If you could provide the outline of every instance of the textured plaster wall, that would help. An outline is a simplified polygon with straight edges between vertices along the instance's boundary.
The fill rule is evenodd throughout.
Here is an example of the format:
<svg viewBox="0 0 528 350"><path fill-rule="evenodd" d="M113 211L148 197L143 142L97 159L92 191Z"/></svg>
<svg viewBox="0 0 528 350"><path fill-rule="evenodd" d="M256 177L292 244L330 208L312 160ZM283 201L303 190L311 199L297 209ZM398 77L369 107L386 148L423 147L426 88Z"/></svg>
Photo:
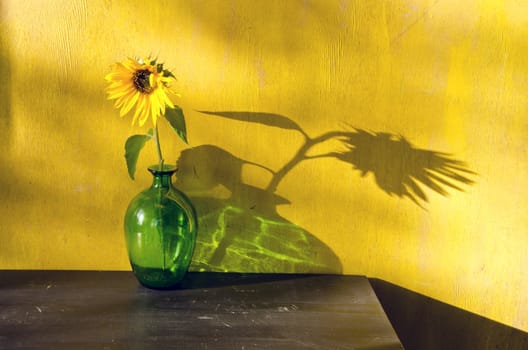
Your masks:
<svg viewBox="0 0 528 350"><path fill-rule="evenodd" d="M179 104L186 110L189 146L172 137L166 124L160 124L167 159L174 162L183 154L178 182L189 191L201 210L202 232L194 269L307 272L321 271L363 275L379 278L518 328L528 330L527 173L528 5L521 1L416 1L123 1L99 0L29 1L3 0L0 4L0 136L0 269L129 269L122 233L122 216L130 198L151 181L145 168L156 160L153 146L140 156L136 181L128 180L123 155L123 143L130 134L146 131L130 125L131 118L120 119L110 102L105 101L103 77L111 63L127 56L158 55L178 78ZM349 150L340 138L318 142L307 154L312 158L300 162L298 151L307 137L312 140L330 131L349 136ZM448 160L458 160L463 179L447 172L447 179L464 191L457 190L431 174ZM272 189L273 174L293 160L291 168L286 168ZM412 186L415 181L424 193Z"/></svg>

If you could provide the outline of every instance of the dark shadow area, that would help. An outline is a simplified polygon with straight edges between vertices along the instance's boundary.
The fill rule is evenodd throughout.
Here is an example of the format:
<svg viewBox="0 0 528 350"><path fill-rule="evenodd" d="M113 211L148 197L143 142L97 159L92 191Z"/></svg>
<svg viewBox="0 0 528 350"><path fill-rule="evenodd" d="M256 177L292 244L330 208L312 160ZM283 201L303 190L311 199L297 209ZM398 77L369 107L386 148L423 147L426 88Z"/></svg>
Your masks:
<svg viewBox="0 0 528 350"><path fill-rule="evenodd" d="M1 274L4 279L0 279L0 290L4 289L9 290L16 288L39 288L43 290L54 288L63 288L74 279L76 284L80 287L87 288L99 283L112 288L118 287L123 288L131 288L137 285L138 293L155 293L154 289L141 286L131 271L104 271L82 270L2 270ZM273 274L239 273L199 272L189 272L185 276L180 285L172 289L194 289L213 288L242 285L283 281L317 276L313 274L308 275L304 274Z"/></svg>
<svg viewBox="0 0 528 350"><path fill-rule="evenodd" d="M315 275L297 274L271 274L249 273L226 273L204 272L188 272L178 287L178 289L192 289L215 288L231 286L240 286L252 284L265 283L284 281L302 278L312 277Z"/></svg>
<svg viewBox="0 0 528 350"><path fill-rule="evenodd" d="M280 216L276 206L290 203L288 199L279 196L275 193L280 182L296 166L303 161L321 158L331 158L348 163L363 174L373 173L377 185L387 194L410 199L419 206L429 200L420 186L428 188L439 194L446 196L449 189L462 190L460 184L467 185L474 183L467 175L474 175L464 163L453 158L448 154L415 148L403 137L381 132L375 133L359 129L330 131L311 138L296 122L285 116L268 113L223 111L219 112L201 111L207 115L284 129L303 134L304 141L292 158L276 171L260 164L247 161L214 145L204 145L182 151L177 164L177 180L175 185L190 196L198 212L200 229L191 269L201 271L213 271L277 273L339 273L343 271L339 259L331 249L309 232ZM242 179L242 167L248 164L259 167L271 175L270 182L263 188L258 188L244 183ZM311 148L327 142L341 141L342 149L323 154L310 155Z"/></svg>
<svg viewBox="0 0 528 350"><path fill-rule="evenodd" d="M370 279L371 284L387 315L406 350L444 350L448 349L465 350L502 350L523 350L528 349L528 334L519 330L438 301L420 294L379 279Z"/></svg>
<svg viewBox="0 0 528 350"><path fill-rule="evenodd" d="M205 145L183 151L177 163L178 168L176 186L188 194L197 210L199 222L199 230L191 270L208 271L236 271L268 273L272 272L293 273L342 273L342 267L338 257L326 245L304 229L278 215L276 205L288 203L286 199L275 194L271 191L244 184L241 178L242 166L247 162L220 148L210 145Z"/></svg>
<svg viewBox="0 0 528 350"><path fill-rule="evenodd" d="M350 130L339 130L326 132L316 137L311 137L295 122L289 118L281 115L267 113L222 111L217 112L201 111L205 114L241 121L261 124L299 132L303 135L304 141L293 158L277 171L268 170L274 175L266 190L274 192L280 182L288 173L292 169L302 161L319 158L333 158L350 164L354 170L360 171L362 178L370 173L374 176L377 186L387 194L409 199L421 207L421 202L428 202L428 198L423 189L424 187L443 196L449 196L448 189L463 191L462 185L471 185L475 182L469 177L477 175L464 162L456 159L451 155L447 153L423 149L413 146L404 136L383 132L375 132L351 127ZM309 151L316 146L335 139L342 143L343 149L323 154L313 155L308 155Z"/></svg>
<svg viewBox="0 0 528 350"><path fill-rule="evenodd" d="M63 287L75 279L77 285L83 288L89 287L98 283L113 287L119 286L122 287L133 285L137 285L138 283L132 272L118 271L71 270L0 270L1 279L0 280L0 289L11 290L14 288L38 288L44 290L59 287Z"/></svg>
<svg viewBox="0 0 528 350"><path fill-rule="evenodd" d="M460 185L470 185L474 183L468 175L477 175L469 169L465 163L455 159L449 154L414 147L404 136L380 132L370 132L357 129L342 139L348 150L335 155L337 159L351 164L353 168L360 171L362 176L372 173L379 188L388 194L411 199L415 203L420 205L420 201L427 202L428 198L421 187L425 187L443 196L449 196L448 189L463 191Z"/></svg>

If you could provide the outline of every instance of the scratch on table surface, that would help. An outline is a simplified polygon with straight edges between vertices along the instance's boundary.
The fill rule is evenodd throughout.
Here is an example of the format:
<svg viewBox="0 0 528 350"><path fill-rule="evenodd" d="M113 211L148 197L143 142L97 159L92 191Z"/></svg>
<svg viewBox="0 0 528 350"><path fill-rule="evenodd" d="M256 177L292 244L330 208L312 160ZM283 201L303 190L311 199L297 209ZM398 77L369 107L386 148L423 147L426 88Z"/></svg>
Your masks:
<svg viewBox="0 0 528 350"><path fill-rule="evenodd" d="M297 306L292 304L293 305L287 306L279 306L277 309L278 312L288 312L295 311L299 308Z"/></svg>

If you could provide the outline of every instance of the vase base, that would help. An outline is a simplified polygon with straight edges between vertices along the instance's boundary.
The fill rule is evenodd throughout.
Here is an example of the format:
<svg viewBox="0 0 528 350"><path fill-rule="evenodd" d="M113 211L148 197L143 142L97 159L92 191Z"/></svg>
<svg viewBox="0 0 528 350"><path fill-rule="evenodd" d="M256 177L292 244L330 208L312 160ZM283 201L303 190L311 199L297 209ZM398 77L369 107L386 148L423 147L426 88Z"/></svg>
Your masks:
<svg viewBox="0 0 528 350"><path fill-rule="evenodd" d="M152 268L143 267L133 264L131 264L134 273L139 282L144 286L149 288L156 289L163 289L172 288L176 286L181 282L185 275L187 269L183 268L170 269Z"/></svg>

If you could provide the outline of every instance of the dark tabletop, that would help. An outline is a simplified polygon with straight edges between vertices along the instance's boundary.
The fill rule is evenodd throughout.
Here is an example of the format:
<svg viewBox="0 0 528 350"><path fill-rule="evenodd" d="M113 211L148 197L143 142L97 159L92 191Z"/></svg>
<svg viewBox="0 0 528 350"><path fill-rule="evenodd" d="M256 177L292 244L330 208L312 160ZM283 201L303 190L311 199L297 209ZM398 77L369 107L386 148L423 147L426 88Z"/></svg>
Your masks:
<svg viewBox="0 0 528 350"><path fill-rule="evenodd" d="M315 275L227 274L221 273L189 273L180 288L169 290L153 290L140 286L131 272L59 271L0 271L0 349L374 349L378 350L403 349L366 278L361 276Z"/></svg>

